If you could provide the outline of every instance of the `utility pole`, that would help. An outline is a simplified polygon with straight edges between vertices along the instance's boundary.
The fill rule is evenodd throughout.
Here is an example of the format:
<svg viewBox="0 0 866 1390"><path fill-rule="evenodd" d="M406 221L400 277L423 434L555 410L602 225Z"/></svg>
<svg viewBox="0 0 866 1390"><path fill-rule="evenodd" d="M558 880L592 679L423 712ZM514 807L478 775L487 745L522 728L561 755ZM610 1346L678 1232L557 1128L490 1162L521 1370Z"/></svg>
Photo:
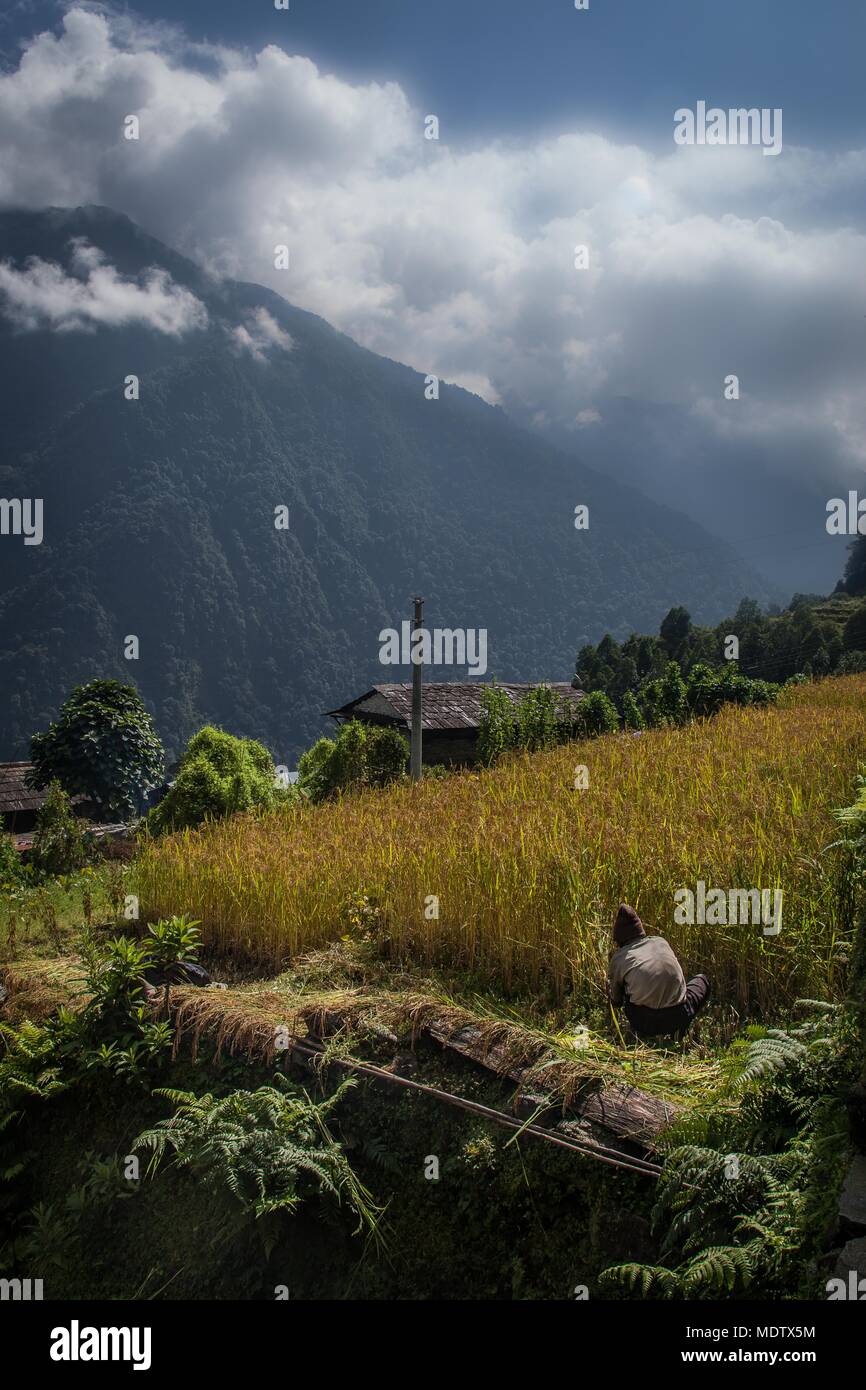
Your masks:
<svg viewBox="0 0 866 1390"><path fill-rule="evenodd" d="M410 776L413 781L421 780L422 762L422 666L420 660L416 659L417 648L413 640L411 652L413 660L410 761ZM423 598L415 596L414 601L414 614L413 635L421 629L422 621Z"/></svg>

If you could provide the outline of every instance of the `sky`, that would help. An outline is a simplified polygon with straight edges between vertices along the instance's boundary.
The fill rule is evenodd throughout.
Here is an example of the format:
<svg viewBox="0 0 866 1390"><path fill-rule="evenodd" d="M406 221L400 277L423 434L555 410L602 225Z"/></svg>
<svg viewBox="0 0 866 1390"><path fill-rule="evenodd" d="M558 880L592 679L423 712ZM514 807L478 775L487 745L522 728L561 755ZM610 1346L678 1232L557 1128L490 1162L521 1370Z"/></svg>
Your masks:
<svg viewBox="0 0 866 1390"><path fill-rule="evenodd" d="M858 0L699 0L590 0L589 11L577 13L571 0L291 0L289 11L276 11L270 0L140 0L131 10L146 20L181 23L191 39L258 49L275 42L352 81L399 81L416 105L447 114L450 140L472 140L483 134L524 133L588 121L606 133L663 147L669 139L667 111L699 96L727 105L758 104L786 107L791 141L841 149L864 144L863 55L866 50L866 7ZM41 0L4 0L0 39L7 63L16 61L15 43L56 22L61 6Z"/></svg>
<svg viewBox="0 0 866 1390"><path fill-rule="evenodd" d="M7 0L0 22L0 207L105 202L218 273L263 282L375 350L477 392L569 447L739 540L749 507L733 505L730 480L760 474L760 536L767 534L777 492L780 521L803 529L798 567L824 579L839 562L822 556L820 500L857 484L866 461L866 399L862 390L866 323L866 7L861 0L707 0L688 6L663 0L592 0L584 12L570 0L291 0L288 12L260 0L142 0L134 7ZM779 153L756 146L675 143L675 111L701 102L726 110L742 106L781 112ZM141 119L137 143L122 139L123 120L132 111ZM277 244L290 247L289 272L273 266ZM722 394L730 373L738 376L739 400ZM438 117L438 140L424 138L429 115ZM588 264L576 266L576 247L587 246Z"/></svg>

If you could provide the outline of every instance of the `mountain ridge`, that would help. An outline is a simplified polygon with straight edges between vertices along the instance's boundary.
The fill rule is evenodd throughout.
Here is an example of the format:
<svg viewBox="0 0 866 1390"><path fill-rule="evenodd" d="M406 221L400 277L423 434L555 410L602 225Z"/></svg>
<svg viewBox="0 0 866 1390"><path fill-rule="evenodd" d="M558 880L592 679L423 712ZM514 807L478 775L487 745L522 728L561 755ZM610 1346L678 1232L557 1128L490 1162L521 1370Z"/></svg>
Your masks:
<svg viewBox="0 0 866 1390"><path fill-rule="evenodd" d="M208 324L176 339L137 325L83 330L19 329L0 315L0 363L7 388L0 405L4 445L0 484L3 497L42 495L45 500L44 544L24 549L19 537L0 536L0 669L5 696L0 713L0 744L6 757L26 754L30 735L47 724L72 684L100 675L135 681L151 708L172 756L205 720L260 738L288 764L324 726L321 714L377 681L406 678L406 670L378 664L378 632L407 616L412 592L425 593L429 626L488 628L491 671L504 680L568 679L583 642L656 625L667 608L684 601L699 620L719 618L747 592L765 599L766 587L729 548L693 523L521 429L501 409L444 382L438 402L424 400L424 375L364 348L323 320L251 281L217 280L120 214L93 207L0 213L0 260L22 272L33 255L75 274L69 242L84 237L122 277L135 278L154 265L205 305ZM291 349L266 342L259 360L232 335L264 309ZM123 381L130 372L140 377L140 400L124 400ZM574 530L574 507L590 505L589 531ZM273 529L276 506L289 507L289 530ZM126 636L139 637L139 660L123 659ZM461 668L438 669L430 677L461 679Z"/></svg>

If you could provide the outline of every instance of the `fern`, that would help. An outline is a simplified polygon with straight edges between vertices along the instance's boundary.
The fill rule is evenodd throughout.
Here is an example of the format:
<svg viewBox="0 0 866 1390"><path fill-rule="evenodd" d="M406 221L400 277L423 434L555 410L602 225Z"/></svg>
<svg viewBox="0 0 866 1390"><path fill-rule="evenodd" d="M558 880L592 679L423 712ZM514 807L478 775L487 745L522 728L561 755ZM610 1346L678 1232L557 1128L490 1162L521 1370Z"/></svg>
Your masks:
<svg viewBox="0 0 866 1390"><path fill-rule="evenodd" d="M620 1287L633 1294L637 1293L642 1298L646 1298L657 1292L660 1297L668 1299L675 1297L682 1292L682 1283L678 1273L663 1266L649 1266L637 1263L628 1263L606 1269L600 1276L601 1286Z"/></svg>
<svg viewBox="0 0 866 1390"><path fill-rule="evenodd" d="M754 1275L757 1252L753 1246L712 1246L703 1250L686 1265L681 1274L682 1287L686 1297L723 1296L748 1287Z"/></svg>
<svg viewBox="0 0 866 1390"><path fill-rule="evenodd" d="M208 1185L226 1187L245 1210L258 1217L277 1212L294 1212L308 1192L316 1191L338 1202L346 1201L358 1217L358 1226L376 1234L379 1213L366 1189L357 1179L342 1150L329 1133L325 1117L355 1082L348 1078L329 1099L317 1104L280 1076L282 1090L266 1085L253 1092L240 1090L218 1100L213 1095L166 1089L156 1091L176 1107L174 1115L138 1136L132 1148L150 1151L149 1172L152 1176L169 1151L176 1166L189 1168Z"/></svg>
<svg viewBox="0 0 866 1390"><path fill-rule="evenodd" d="M778 1029L768 1029L766 1036L752 1042L748 1049L744 1066L736 1080L737 1088L743 1088L753 1083L804 1059L807 1053L807 1046L790 1032Z"/></svg>
<svg viewBox="0 0 866 1390"><path fill-rule="evenodd" d="M392 1146L386 1137L375 1135L371 1135L362 1139L361 1150L365 1158L390 1173L403 1173L403 1167L394 1156Z"/></svg>

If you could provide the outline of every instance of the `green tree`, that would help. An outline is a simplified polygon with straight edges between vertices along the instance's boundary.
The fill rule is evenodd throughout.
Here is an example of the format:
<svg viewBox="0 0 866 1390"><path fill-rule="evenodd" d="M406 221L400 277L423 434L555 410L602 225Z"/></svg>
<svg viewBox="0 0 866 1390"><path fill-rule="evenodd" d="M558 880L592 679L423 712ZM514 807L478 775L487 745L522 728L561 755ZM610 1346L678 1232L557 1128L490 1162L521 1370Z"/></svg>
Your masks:
<svg viewBox="0 0 866 1390"><path fill-rule="evenodd" d="M685 607L672 607L660 624L660 637L666 653L671 660L678 661L683 657L688 640L692 630L692 622L691 617Z"/></svg>
<svg viewBox="0 0 866 1390"><path fill-rule="evenodd" d="M190 741L182 757L175 782L161 802L147 816L147 829L156 834L199 825L209 819L219 819L234 813L260 808L268 809L292 800L295 795L294 789L279 787L273 761L265 746L254 740L238 738L213 726L204 726Z"/></svg>
<svg viewBox="0 0 866 1390"><path fill-rule="evenodd" d="M688 718L687 689L678 664L672 660L668 665L660 681L661 705L662 714L672 724L681 724Z"/></svg>
<svg viewBox="0 0 866 1390"><path fill-rule="evenodd" d="M857 535L848 547L849 552L844 571L843 579L839 582L837 589L852 595L866 595L866 536Z"/></svg>
<svg viewBox="0 0 866 1390"><path fill-rule="evenodd" d="M112 680L96 680L74 689L62 706L58 718L46 732L35 734L31 741L34 786L43 788L56 779L70 796L80 795L94 803L100 816L127 818L136 813L141 796L158 784L163 774L164 753L152 720L135 688Z"/></svg>
<svg viewBox="0 0 866 1390"><path fill-rule="evenodd" d="M331 775L337 788L344 789L354 786L359 787L363 785L366 779L366 753L369 730L361 721L352 720L344 724L340 729L334 744Z"/></svg>
<svg viewBox="0 0 866 1390"><path fill-rule="evenodd" d="M685 722L688 716L687 688L677 663L672 661L668 663L662 676L648 683L640 692L640 701L641 709L648 726L676 725Z"/></svg>
<svg viewBox="0 0 866 1390"><path fill-rule="evenodd" d="M845 625L843 639L845 651L866 651L866 600L855 608Z"/></svg>
<svg viewBox="0 0 866 1390"><path fill-rule="evenodd" d="M638 693L638 702L640 711L645 723L645 727L652 728L663 725L665 721L661 708L661 682L659 677L644 684Z"/></svg>

